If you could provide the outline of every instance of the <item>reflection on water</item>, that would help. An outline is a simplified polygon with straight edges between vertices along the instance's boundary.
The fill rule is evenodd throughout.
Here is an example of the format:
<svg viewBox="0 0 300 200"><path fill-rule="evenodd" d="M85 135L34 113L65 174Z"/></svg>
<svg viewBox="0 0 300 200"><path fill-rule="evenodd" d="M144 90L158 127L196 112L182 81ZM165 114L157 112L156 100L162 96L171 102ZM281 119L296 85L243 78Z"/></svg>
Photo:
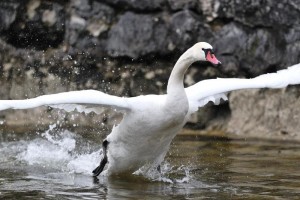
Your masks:
<svg viewBox="0 0 300 200"><path fill-rule="evenodd" d="M101 177L94 179L91 175L92 169L97 166L100 158L99 142L89 134L77 134L67 131L61 131L55 132L50 130L41 134L24 134L20 135L0 134L0 199L16 199L20 198L37 199L300 199L300 144L294 143L225 140L209 140L194 136L178 136L173 143L170 151L162 167L162 174L154 180L148 176L136 175L117 177Z"/></svg>

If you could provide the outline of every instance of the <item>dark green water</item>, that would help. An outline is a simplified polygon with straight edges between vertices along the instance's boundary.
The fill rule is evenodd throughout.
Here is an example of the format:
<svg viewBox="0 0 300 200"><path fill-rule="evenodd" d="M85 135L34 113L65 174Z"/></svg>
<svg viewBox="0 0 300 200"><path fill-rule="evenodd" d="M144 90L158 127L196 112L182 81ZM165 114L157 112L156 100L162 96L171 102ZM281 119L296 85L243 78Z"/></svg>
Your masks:
<svg viewBox="0 0 300 200"><path fill-rule="evenodd" d="M101 177L94 179L91 175L91 170L99 163L99 150L98 141L94 142L94 138L88 138L66 131L60 131L53 137L53 133L35 134L13 135L4 133L0 134L0 199L256 199L300 199L300 144L285 142L280 142L228 140L209 140L194 136L178 136L173 143L165 162L162 166L162 176L158 178L147 178L142 175L134 175L123 177Z"/></svg>

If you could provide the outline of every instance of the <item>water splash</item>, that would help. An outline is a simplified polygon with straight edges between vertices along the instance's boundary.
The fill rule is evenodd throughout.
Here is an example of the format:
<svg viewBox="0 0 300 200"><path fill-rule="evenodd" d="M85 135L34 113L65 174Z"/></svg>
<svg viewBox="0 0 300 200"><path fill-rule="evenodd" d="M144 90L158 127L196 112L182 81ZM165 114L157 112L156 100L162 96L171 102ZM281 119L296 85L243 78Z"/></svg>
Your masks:
<svg viewBox="0 0 300 200"><path fill-rule="evenodd" d="M48 140L51 144L58 146L60 149L65 150L69 152L72 152L74 149L75 151L76 140L76 136L75 134L71 132L66 130L61 133L58 136L57 134L51 135L51 131L52 131L56 128L56 124L52 125L50 125L49 129L44 133L41 136ZM61 137L56 137L59 136Z"/></svg>
<svg viewBox="0 0 300 200"><path fill-rule="evenodd" d="M100 154L101 154L100 150L96 151L92 151L89 144L81 153L76 150L80 147L78 145L82 139L81 137L67 130L60 132L55 131L56 125L51 125L47 131L41 134L41 138L37 138L33 140L28 142L27 147L25 150L17 155L17 159L20 161L25 162L29 165L33 166L31 165L42 167L46 169L54 169L59 170L65 172L86 174L90 175L92 171L97 165L101 158Z"/></svg>
<svg viewBox="0 0 300 200"><path fill-rule="evenodd" d="M34 139L26 142L23 146L23 150L17 154L18 161L25 163L29 166L40 167L45 171L51 173L55 170L55 172L60 173L62 172L72 174L81 174L91 176L92 174L92 170L97 167L102 157L102 150L98 144L90 144L86 139L79 135L66 130L57 132L56 125L51 125L48 130L41 134L40 137ZM184 166L176 167L167 162L162 162L159 172L156 167L150 166L144 166L133 174L142 176L152 181L156 181L168 183L186 183L191 181L192 177L190 174L190 167Z"/></svg>
<svg viewBox="0 0 300 200"><path fill-rule="evenodd" d="M98 165L102 155L102 148L101 150L87 154L78 155L73 158L75 159L73 159L68 162L67 167L70 172L77 173L87 174L92 175L92 170L96 168Z"/></svg>
<svg viewBox="0 0 300 200"><path fill-rule="evenodd" d="M165 161L166 162L161 163L160 168L160 170L157 169L157 167L153 167L145 166L133 173L136 175L141 175L149 179L149 180L162 182L174 184L172 183L186 183L191 181L192 180L192 176L190 174L190 167L186 166L182 166L178 167L173 166L169 163Z"/></svg>

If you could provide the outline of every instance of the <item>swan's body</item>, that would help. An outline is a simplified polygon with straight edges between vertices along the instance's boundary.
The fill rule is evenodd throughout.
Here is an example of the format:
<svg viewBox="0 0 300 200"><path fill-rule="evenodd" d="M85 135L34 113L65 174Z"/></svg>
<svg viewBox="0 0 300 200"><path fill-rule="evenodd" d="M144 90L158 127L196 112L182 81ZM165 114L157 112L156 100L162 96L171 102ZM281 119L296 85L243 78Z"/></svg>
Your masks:
<svg viewBox="0 0 300 200"><path fill-rule="evenodd" d="M166 96L154 96L142 96L130 99L129 102L130 105L138 105L125 115L121 123L116 127L112 131L106 139L109 143L108 152L109 167L110 173L126 171L134 172L142 166L146 164L159 164L165 156L171 141L178 131L183 127L186 110L178 109L178 112L174 111L170 112L165 109ZM141 104L141 102L145 102L145 104Z"/></svg>
<svg viewBox="0 0 300 200"><path fill-rule="evenodd" d="M221 98L226 100L224 93L234 90L252 88L278 88L285 87L290 84L300 84L300 64L295 65L285 70L282 70L276 73L262 75L253 79L215 79L205 80L198 83L185 89L183 85L183 80L184 74L189 65L198 60L205 60L217 65L219 62L214 56L211 45L205 43L197 43L180 57L175 66L171 74L168 84L166 95L150 95L127 98L118 97L106 94L99 91L91 90L76 91L42 96L36 98L24 100L0 100L0 110L9 109L24 109L36 107L44 105L71 110L75 108L80 111L97 111L97 106L104 106L113 108L124 113L123 119L119 125L115 127L105 140L103 144L104 148L104 157L99 166L94 172L95 176L101 173L108 160L107 174L112 174L126 172L133 172L146 165L159 165L165 156L172 140L185 124L190 114L196 111L201 107L211 101L217 104ZM72 104L84 104L80 107ZM85 107L87 103L90 107Z"/></svg>

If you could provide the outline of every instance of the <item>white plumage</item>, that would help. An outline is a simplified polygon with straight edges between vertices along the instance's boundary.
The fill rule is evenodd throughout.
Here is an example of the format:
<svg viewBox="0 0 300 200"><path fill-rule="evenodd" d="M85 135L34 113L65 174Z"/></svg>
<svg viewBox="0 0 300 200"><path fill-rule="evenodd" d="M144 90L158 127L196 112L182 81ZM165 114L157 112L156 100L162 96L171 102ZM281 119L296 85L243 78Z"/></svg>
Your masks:
<svg viewBox="0 0 300 200"><path fill-rule="evenodd" d="M150 95L134 97L118 97L106 94L99 91L91 90L75 91L41 96L36 98L24 100L0 100L0 110L11 109L27 109L45 105L70 111L76 109L80 112L84 112L99 111L99 106L109 107L113 108L117 111L124 113L124 117L120 124L113 129L106 139L108 143L107 154L108 163L107 174L113 174L127 172L131 173L146 165L153 166L159 165L164 158L169 148L171 141L182 128L191 114L209 102L218 104L220 99L227 100L225 93L234 90L254 88L280 88L285 87L290 84L300 84L300 63L283 70L273 73L262 75L252 79L221 78L205 80L187 88L183 88L183 79L186 69L194 62L198 60L207 61L217 64L219 62L214 56L211 45L207 43L201 42L196 44L185 52L179 59L174 67L168 82L167 94L163 95Z"/></svg>

